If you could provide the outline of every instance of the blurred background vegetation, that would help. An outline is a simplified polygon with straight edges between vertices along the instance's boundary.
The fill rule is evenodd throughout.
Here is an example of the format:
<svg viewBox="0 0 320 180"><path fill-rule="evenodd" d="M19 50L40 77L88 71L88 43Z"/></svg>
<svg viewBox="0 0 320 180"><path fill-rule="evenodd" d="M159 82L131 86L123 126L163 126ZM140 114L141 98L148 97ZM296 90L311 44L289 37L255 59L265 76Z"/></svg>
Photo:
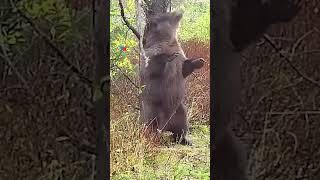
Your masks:
<svg viewBox="0 0 320 180"><path fill-rule="evenodd" d="M122 18L120 14L120 9L118 1L112 1L111 4L110 19L111 17L110 26L110 40L111 46L110 50L111 58L112 63L116 64L120 67L124 68L126 73L131 74L137 72L136 66L136 62L135 62L138 58L139 52L138 47L138 43L133 33L124 24ZM184 0L182 1L172 1L172 11L177 10L182 10L185 12L181 23L181 27L178 35L181 42L195 41L209 44L210 38L210 10L209 5L210 1L208 0L194 1L196 0ZM125 15L128 20L132 25L136 26L136 13L135 0L125 0L123 2L125 11ZM128 56L120 52L120 46L124 46L127 47L127 52ZM112 68L112 76L116 75L118 70L116 68Z"/></svg>
<svg viewBox="0 0 320 180"><path fill-rule="evenodd" d="M94 148L96 136L91 84L79 79L80 75L91 81L94 76L95 62L93 58L92 29L92 11L91 2L85 1L59 0L1 0L0 5L0 112L0 160L0 179L93 179L95 168Z"/></svg>

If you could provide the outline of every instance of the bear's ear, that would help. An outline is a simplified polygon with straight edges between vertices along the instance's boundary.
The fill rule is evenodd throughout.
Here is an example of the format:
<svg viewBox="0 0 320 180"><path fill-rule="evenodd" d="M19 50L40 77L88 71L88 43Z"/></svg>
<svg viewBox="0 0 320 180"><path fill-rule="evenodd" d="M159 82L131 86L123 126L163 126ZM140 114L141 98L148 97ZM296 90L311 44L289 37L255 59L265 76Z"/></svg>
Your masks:
<svg viewBox="0 0 320 180"><path fill-rule="evenodd" d="M175 24L179 23L183 16L183 11L174 11L176 12L172 12L171 15L171 20L173 24Z"/></svg>
<svg viewBox="0 0 320 180"><path fill-rule="evenodd" d="M182 68L182 74L184 78L185 78L191 74L195 69L199 69L203 67L204 63L205 62L203 58L195 58L197 59L191 58L193 59L188 59L184 61Z"/></svg>

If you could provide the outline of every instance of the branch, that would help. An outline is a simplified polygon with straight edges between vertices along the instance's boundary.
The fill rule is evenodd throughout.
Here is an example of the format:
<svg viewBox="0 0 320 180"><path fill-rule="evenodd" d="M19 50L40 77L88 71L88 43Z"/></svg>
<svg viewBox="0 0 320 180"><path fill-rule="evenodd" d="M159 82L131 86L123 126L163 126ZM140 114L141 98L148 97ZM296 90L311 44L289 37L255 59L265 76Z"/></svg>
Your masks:
<svg viewBox="0 0 320 180"><path fill-rule="evenodd" d="M140 41L140 37L141 37L139 33L129 22L125 16L124 11L123 5L121 0L119 0L119 4L120 8L121 12L120 10L122 18L126 26L134 33L138 40L139 39Z"/></svg>
<svg viewBox="0 0 320 180"><path fill-rule="evenodd" d="M127 74L126 76L126 74L119 66L114 63L111 64L116 67L125 77L127 79L128 79L131 84L138 89L139 89L139 86L134 83L130 78Z"/></svg>
<svg viewBox="0 0 320 180"><path fill-rule="evenodd" d="M1 44L1 48L4 54L5 55L0 54L0 57L5 60L8 65L13 71L17 76L23 84L24 86L30 94L34 95L34 93L31 89L31 88L25 79L22 75L15 67L10 60L3 46L3 44ZM0 37L2 37L2 34L0 34Z"/></svg>
<svg viewBox="0 0 320 180"><path fill-rule="evenodd" d="M120 67L111 61L112 62L112 66L115 66L125 77L126 78L127 78L132 85L138 89L139 89L139 86L134 83L133 80L131 80L129 76L124 72L123 71ZM121 52L120 52L117 57L116 59L119 60L120 58ZM112 59L110 60L115 60L113 59Z"/></svg>
<svg viewBox="0 0 320 180"><path fill-rule="evenodd" d="M320 82L318 82L315 80L302 73L298 68L294 66L288 57L283 54L281 50L282 50L282 49L276 46L274 42L272 42L272 41L266 34L263 36L267 43L268 42L271 46L272 47L273 47L280 56L280 57L284 58L286 62L290 65L290 67L304 79L312 84L313 84L318 87L320 88Z"/></svg>

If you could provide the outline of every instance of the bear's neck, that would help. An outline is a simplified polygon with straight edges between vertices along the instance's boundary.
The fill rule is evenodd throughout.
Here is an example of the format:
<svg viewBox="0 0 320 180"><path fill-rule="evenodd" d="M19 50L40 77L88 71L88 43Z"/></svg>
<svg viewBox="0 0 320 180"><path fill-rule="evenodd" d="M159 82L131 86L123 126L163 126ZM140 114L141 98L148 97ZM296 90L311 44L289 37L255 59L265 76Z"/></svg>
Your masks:
<svg viewBox="0 0 320 180"><path fill-rule="evenodd" d="M148 48L155 45L160 44L164 44L164 43L170 46L180 46L180 45L177 38L175 37L174 37L170 39L157 39L157 37L153 37L152 39L151 37L145 45L144 48Z"/></svg>

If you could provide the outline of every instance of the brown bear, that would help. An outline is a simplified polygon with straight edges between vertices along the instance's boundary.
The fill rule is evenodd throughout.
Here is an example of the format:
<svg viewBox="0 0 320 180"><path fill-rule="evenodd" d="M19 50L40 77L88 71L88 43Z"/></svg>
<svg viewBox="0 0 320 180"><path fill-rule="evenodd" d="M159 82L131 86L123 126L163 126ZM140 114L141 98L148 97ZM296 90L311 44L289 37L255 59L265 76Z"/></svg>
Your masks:
<svg viewBox="0 0 320 180"><path fill-rule="evenodd" d="M179 143L183 144L192 145L191 141L185 137L188 130L187 112L183 100L185 96L186 88L185 89L186 77L189 75L196 69L201 68L204 64L204 60L201 58L197 58L187 59L177 39L177 33L180 21L182 17L182 13L176 12L172 13L167 13L159 14L151 18L145 29L143 44L145 54L149 60L145 66L141 68L140 79L143 87L141 95L141 117L146 126L154 130L158 130L158 132L171 131L174 138L179 138Z"/></svg>

